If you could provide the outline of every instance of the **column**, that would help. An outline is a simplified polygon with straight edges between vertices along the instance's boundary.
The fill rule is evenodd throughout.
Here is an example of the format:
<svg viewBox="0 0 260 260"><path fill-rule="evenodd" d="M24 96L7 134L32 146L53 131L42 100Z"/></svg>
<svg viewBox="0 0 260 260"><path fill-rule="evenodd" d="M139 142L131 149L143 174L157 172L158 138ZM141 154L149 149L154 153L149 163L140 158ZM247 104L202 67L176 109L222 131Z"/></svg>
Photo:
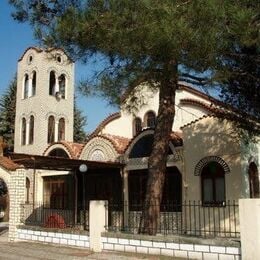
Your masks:
<svg viewBox="0 0 260 260"><path fill-rule="evenodd" d="M58 132L59 128L58 130L59 121L56 121L55 119L55 124L54 135L55 133L54 138L54 142L57 142L58 140Z"/></svg>
<svg viewBox="0 0 260 260"><path fill-rule="evenodd" d="M124 204L123 219L124 227L128 227L128 223L129 209L129 200L128 183L128 172L125 168L122 170L123 184L123 206Z"/></svg>
<svg viewBox="0 0 260 260"><path fill-rule="evenodd" d="M105 232L105 227L107 223L108 214L107 213L107 206L106 208L107 201L90 201L89 212L90 216L89 217L89 232L90 246L90 250L94 251L95 252L101 252L102 250L102 245L101 236L102 232Z"/></svg>
<svg viewBox="0 0 260 260"><path fill-rule="evenodd" d="M26 120L26 145L30 144L29 143L29 139L30 125L30 118Z"/></svg>
<svg viewBox="0 0 260 260"><path fill-rule="evenodd" d="M31 97L32 95L32 77L31 75L29 79L28 92L28 97Z"/></svg>
<svg viewBox="0 0 260 260"><path fill-rule="evenodd" d="M260 237L260 199L239 199L239 211L240 225L241 247L242 259L245 260L260 259L260 249L259 245Z"/></svg>
<svg viewBox="0 0 260 260"><path fill-rule="evenodd" d="M59 93L59 80L57 75L55 72L55 94L54 92L55 96L58 91Z"/></svg>
<svg viewBox="0 0 260 260"><path fill-rule="evenodd" d="M21 225L21 215L22 213L21 208L21 204L24 203L25 199L25 170L23 169L17 169L16 171L11 173L10 178L9 192L10 196L10 204L9 225L9 241L14 241L16 240L18 236L17 231L17 225Z"/></svg>

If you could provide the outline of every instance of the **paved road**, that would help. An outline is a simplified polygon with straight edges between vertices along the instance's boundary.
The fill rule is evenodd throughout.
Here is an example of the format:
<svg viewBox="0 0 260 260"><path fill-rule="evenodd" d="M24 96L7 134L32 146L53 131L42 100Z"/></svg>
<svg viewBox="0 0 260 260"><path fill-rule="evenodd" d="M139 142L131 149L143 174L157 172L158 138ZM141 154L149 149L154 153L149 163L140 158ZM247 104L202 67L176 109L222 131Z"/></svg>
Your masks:
<svg viewBox="0 0 260 260"><path fill-rule="evenodd" d="M173 257L154 256L135 254L102 252L103 253L94 253L85 249L75 248L64 246L45 244L41 243L27 242L8 242L7 238L8 232L0 232L0 260L33 260L60 260L58 259L67 260L72 260L95 259L105 260L109 259L114 260L141 260L139 259L148 260L173 260Z"/></svg>

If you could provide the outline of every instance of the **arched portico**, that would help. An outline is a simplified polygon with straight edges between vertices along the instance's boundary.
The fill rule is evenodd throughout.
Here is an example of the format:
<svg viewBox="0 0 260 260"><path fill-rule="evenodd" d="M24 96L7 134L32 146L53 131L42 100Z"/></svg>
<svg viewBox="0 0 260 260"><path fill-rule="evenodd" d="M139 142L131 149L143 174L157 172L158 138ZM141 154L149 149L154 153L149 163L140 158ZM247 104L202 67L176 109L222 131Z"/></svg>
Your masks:
<svg viewBox="0 0 260 260"><path fill-rule="evenodd" d="M125 153L124 157L126 164L124 175L124 185L126 192L124 193L125 201L129 201L129 210L135 210L143 203L148 175L148 159L152 151L153 137L154 130L148 129L143 131L132 140ZM181 204L182 198L182 171L183 167L182 152L182 140L177 134L173 133L170 140L169 145L167 164L166 177L163 194L162 204L170 204L176 203ZM166 205L165 206L165 210L169 210ZM136 209L132 205L137 205Z"/></svg>

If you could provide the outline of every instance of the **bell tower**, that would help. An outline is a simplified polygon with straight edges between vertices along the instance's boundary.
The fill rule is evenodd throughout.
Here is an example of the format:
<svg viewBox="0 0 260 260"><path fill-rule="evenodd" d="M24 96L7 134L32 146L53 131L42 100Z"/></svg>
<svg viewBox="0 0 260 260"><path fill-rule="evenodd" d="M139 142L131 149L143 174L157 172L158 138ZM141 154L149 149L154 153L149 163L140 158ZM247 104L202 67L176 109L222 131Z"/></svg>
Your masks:
<svg viewBox="0 0 260 260"><path fill-rule="evenodd" d="M14 151L17 153L24 153L29 154L42 155L49 144L60 141L73 141L73 125L74 91L74 63L66 54L62 49L43 49L35 47L29 47L18 61L17 82L16 108L15 129Z"/></svg>

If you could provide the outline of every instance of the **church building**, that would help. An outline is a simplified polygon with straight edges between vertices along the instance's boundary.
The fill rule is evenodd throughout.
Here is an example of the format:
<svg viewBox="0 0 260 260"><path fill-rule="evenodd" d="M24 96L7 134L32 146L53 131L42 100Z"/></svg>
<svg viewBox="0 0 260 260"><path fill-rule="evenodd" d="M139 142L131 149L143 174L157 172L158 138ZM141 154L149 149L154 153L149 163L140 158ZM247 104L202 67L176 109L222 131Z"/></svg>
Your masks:
<svg viewBox="0 0 260 260"><path fill-rule="evenodd" d="M148 85L144 83L136 87L134 94L138 105L129 111L130 95L123 96L119 112L112 114L103 120L91 134L85 143L73 143L74 63L62 49L44 49L33 47L26 50L18 62L15 133L15 142L14 153L7 159L12 167L22 165L26 170L26 178L24 182L26 191L24 201L28 203L40 203L53 208L73 209L78 208L84 209L89 200L106 200L110 203L127 201L128 211L140 211L144 198L148 173L148 158L152 150L153 135L159 103L158 92L150 89ZM236 124L225 116L229 113L235 113L223 103L180 81L176 94L176 113L172 130L168 153L166 179L163 194L164 211L181 211L180 207L174 210L167 205L174 203L180 205L186 201L200 201L202 207L220 206L224 207L227 201L236 201L240 198L259 197L260 142L245 142ZM9 169L0 160L0 178L3 171L8 176ZM87 166L86 170L79 169L83 165Z"/></svg>

